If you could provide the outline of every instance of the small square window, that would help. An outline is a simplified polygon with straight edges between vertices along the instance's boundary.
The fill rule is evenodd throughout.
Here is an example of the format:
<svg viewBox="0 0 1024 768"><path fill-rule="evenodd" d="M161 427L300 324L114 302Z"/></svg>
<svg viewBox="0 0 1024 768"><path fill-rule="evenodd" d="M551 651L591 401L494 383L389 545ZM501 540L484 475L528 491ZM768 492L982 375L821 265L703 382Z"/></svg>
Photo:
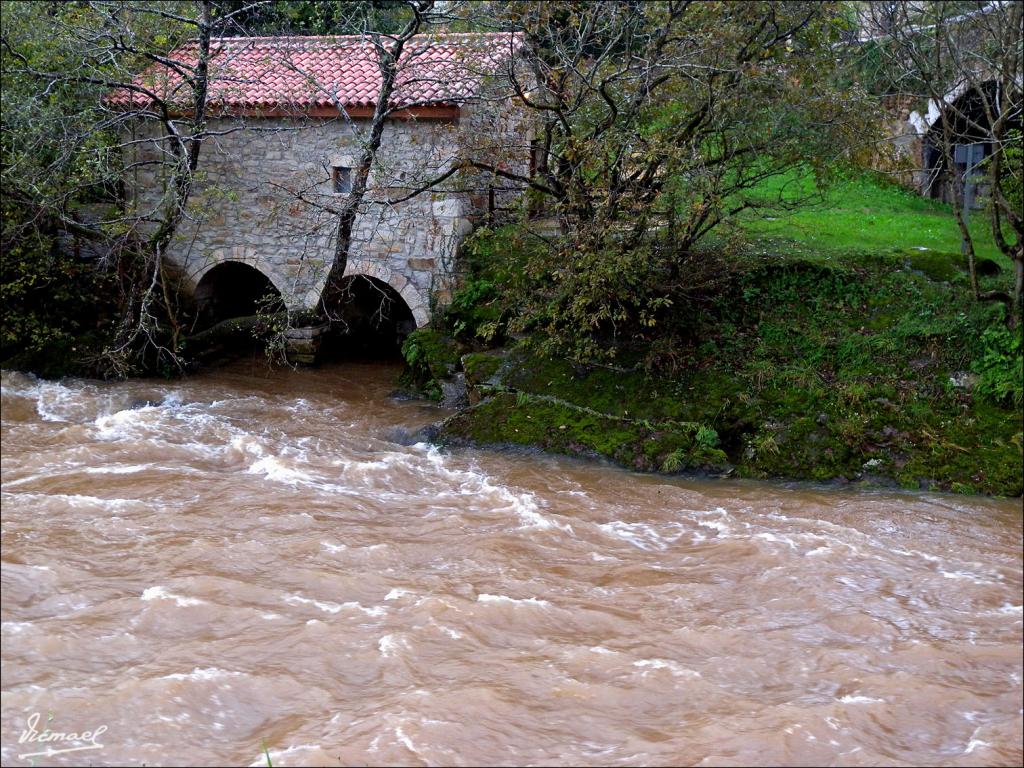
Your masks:
<svg viewBox="0 0 1024 768"><path fill-rule="evenodd" d="M332 166L331 176L333 191L339 194L349 194L352 190L352 168L343 166Z"/></svg>

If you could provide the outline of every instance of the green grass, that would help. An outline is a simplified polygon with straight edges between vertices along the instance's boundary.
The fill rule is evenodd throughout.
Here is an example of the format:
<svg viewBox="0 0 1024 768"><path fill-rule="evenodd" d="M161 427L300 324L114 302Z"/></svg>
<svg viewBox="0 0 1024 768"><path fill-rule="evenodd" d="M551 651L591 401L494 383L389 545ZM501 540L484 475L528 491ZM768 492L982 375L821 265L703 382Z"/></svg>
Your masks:
<svg viewBox="0 0 1024 768"><path fill-rule="evenodd" d="M948 253L960 253L961 244L960 233L951 207L871 176L864 175L857 178L840 180L814 202L796 211L747 216L741 222L742 228L756 240L781 240L804 246L799 249L825 256L831 253L855 250L860 251L889 252L925 249ZM759 198L789 200L815 195L810 176L788 176L768 181L757 190ZM970 226L978 258L993 258L1006 270L1011 265L994 244L984 209L970 213Z"/></svg>

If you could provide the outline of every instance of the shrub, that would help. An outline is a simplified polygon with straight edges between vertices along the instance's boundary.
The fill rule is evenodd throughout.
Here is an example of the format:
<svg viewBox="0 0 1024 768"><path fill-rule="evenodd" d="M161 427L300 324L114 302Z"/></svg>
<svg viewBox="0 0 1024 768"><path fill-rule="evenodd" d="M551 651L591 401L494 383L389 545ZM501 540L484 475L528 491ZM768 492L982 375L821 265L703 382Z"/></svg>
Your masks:
<svg viewBox="0 0 1024 768"><path fill-rule="evenodd" d="M414 387L433 399L441 399L440 381L450 375L459 364L459 351L454 342L436 331L428 328L416 330L407 337L402 347L402 353L407 365L407 372L403 377L404 383Z"/></svg>
<svg viewBox="0 0 1024 768"><path fill-rule="evenodd" d="M971 367L980 376L976 390L979 396L1001 405L1014 405L1018 407L1024 402L1024 359L1020 329L1010 330L1000 324L988 328L981 336L981 354Z"/></svg>

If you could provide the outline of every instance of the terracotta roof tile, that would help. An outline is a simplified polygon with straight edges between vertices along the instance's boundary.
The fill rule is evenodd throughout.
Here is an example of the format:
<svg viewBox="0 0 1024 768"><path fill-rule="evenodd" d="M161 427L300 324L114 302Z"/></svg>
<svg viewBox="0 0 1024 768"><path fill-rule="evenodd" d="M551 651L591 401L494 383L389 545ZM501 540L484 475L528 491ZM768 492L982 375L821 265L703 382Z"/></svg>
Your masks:
<svg viewBox="0 0 1024 768"><path fill-rule="evenodd" d="M213 41L210 67L209 106L211 111L274 109L299 111L341 105L348 107L374 107L381 80L372 41L363 36L340 36L334 37L220 38ZM391 107L458 105L475 96L483 78L508 62L522 43L522 37L511 33L418 35L405 44ZM189 108L191 95L180 74L167 67L155 64L133 80L135 84L147 88L179 108ZM107 96L105 102L114 107L143 107L151 100L143 94L121 90ZM196 60L196 46L192 44L175 49L167 58L194 68Z"/></svg>

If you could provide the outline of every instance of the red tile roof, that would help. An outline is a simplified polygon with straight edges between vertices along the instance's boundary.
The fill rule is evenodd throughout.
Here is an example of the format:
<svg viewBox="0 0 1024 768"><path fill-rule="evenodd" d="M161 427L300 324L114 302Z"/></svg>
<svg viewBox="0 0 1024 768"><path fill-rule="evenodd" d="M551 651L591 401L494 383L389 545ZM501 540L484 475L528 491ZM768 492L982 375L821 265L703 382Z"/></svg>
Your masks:
<svg viewBox="0 0 1024 768"><path fill-rule="evenodd" d="M332 110L339 104L360 111L374 107L381 81L375 50L368 36L307 37L220 38L212 41L208 106L211 112L300 112ZM483 79L508 63L522 43L522 36L510 33L450 33L415 36L405 45L390 106L400 109L421 106L456 106L475 96ZM182 111L190 107L191 95L182 76L170 67L155 64L132 81L152 91ZM151 100L142 93L122 90L108 96L105 103L117 107L143 107ZM193 69L197 58L195 43L175 49L167 58Z"/></svg>

